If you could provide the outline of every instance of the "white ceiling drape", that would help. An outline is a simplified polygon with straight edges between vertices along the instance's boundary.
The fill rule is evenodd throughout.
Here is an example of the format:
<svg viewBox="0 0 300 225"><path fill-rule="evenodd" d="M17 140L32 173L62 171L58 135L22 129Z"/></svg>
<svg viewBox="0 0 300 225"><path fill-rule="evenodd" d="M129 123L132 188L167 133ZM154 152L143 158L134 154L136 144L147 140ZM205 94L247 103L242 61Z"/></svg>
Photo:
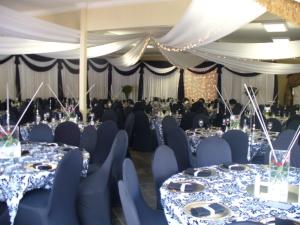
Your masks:
<svg viewBox="0 0 300 225"><path fill-rule="evenodd" d="M181 20L164 36L156 39L157 42L162 46L173 48L183 49L207 44L211 43L229 34L250 22L265 12L267 10L254 0L193 0Z"/></svg>

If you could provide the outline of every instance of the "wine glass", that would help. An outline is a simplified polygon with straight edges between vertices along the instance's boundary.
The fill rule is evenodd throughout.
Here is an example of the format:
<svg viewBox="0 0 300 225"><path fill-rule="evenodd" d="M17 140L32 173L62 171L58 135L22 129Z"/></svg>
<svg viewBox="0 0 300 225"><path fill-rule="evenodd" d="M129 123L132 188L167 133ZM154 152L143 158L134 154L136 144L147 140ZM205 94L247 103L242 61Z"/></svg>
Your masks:
<svg viewBox="0 0 300 225"><path fill-rule="evenodd" d="M199 127L202 128L204 126L204 122L201 118L198 122Z"/></svg>
<svg viewBox="0 0 300 225"><path fill-rule="evenodd" d="M267 125L268 130L271 131L273 126L272 122L268 122Z"/></svg>

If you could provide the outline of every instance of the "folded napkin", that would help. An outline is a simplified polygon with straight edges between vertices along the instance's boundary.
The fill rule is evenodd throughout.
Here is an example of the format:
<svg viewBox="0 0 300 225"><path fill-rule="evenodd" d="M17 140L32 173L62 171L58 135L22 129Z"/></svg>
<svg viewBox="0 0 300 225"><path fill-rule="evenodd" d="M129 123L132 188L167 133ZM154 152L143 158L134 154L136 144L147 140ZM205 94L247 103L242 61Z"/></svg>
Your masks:
<svg viewBox="0 0 300 225"><path fill-rule="evenodd" d="M209 216L211 214L209 210L205 208L201 207L195 207L197 208L192 208L191 211L192 216L198 217L202 217Z"/></svg>
<svg viewBox="0 0 300 225"><path fill-rule="evenodd" d="M33 167L34 168L40 170L51 170L52 168L52 166L50 165L40 163L36 163L32 165Z"/></svg>
<svg viewBox="0 0 300 225"><path fill-rule="evenodd" d="M207 177L212 175L212 174L211 170L207 169L199 170L191 168L189 168L185 170L185 173L193 176L202 177Z"/></svg>
<svg viewBox="0 0 300 225"><path fill-rule="evenodd" d="M220 214L224 212L225 210L225 208L221 205L217 203L213 203L208 206L213 209L215 213L216 214Z"/></svg>
<svg viewBox="0 0 300 225"><path fill-rule="evenodd" d="M191 209L191 214L196 217L203 217L208 216L212 214L220 214L224 212L225 210L225 208L221 205L217 203L213 203L205 207L196 207Z"/></svg>
<svg viewBox="0 0 300 225"><path fill-rule="evenodd" d="M21 156L25 156L29 154L29 151L28 150L24 150L21 152Z"/></svg>
<svg viewBox="0 0 300 225"><path fill-rule="evenodd" d="M241 171L245 169L246 168L242 165L240 165L232 163L223 163L222 166L224 168L237 171Z"/></svg>
<svg viewBox="0 0 300 225"><path fill-rule="evenodd" d="M193 192L197 190L197 184L195 183L179 183L171 182L170 184L169 182L168 189L181 191L184 192Z"/></svg>

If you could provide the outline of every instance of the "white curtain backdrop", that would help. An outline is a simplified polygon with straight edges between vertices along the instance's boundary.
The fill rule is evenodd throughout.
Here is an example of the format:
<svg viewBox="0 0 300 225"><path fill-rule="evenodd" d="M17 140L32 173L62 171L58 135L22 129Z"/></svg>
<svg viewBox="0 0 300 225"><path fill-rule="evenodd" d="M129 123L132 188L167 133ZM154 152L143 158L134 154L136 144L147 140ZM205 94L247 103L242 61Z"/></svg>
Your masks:
<svg viewBox="0 0 300 225"><path fill-rule="evenodd" d="M2 100L6 99L6 84L8 84L9 91L9 95L11 99L15 99L16 95L15 94L15 65L14 61L15 59L14 57L8 61L0 66L0 81L1 79L0 86L0 100ZM1 57L1 59L7 58L5 57Z"/></svg>
<svg viewBox="0 0 300 225"><path fill-rule="evenodd" d="M112 71L112 85L111 89L112 93L112 98L117 99L125 99L125 96L122 91L121 92L123 86L128 85L129 85L133 86L133 90L131 94L130 93L129 98L135 100L133 101L137 101L138 99L138 88L140 75L139 70L139 68L133 75L129 76L123 76L118 73L114 68ZM117 69L124 70L128 70L128 68L119 68Z"/></svg>
<svg viewBox="0 0 300 225"><path fill-rule="evenodd" d="M245 82L248 86L256 87L258 90L257 100L259 104L264 104L268 103L273 100L274 84L274 75L265 74L261 74L253 77L244 77L236 75L232 73L225 68L222 68L221 82L222 88L222 94L225 99L229 99L233 98L242 104L246 104L248 102L248 98L245 94L244 86Z"/></svg>
<svg viewBox="0 0 300 225"><path fill-rule="evenodd" d="M49 84L57 95L57 87L58 89L57 81L57 77L58 71L57 66L53 67L51 70L44 72L37 72L33 71L24 64L21 59L21 62L19 66L20 73L21 93L22 99L31 98L34 94L39 86L41 82L44 82L44 85L40 90L36 96L36 97L47 98L51 96L53 96L49 89L47 88L47 84ZM50 63L40 63L40 65L47 65Z"/></svg>
<svg viewBox="0 0 300 225"><path fill-rule="evenodd" d="M63 64L62 75L62 84L63 88L64 96L68 98L73 98L78 99L79 97L79 74L75 74L71 73L66 69L64 65ZM67 64L70 66L72 66L72 68L76 68L76 66L70 63ZM77 67L78 69L78 66Z"/></svg>
<svg viewBox="0 0 300 225"><path fill-rule="evenodd" d="M94 83L95 85L95 87L91 90L90 94L90 98L105 99L107 98L108 94L108 72L106 69L105 71L100 73L95 71L90 67L88 74L89 87L91 87Z"/></svg>
<svg viewBox="0 0 300 225"><path fill-rule="evenodd" d="M152 73L148 70L146 69L144 70L143 81L144 81L143 88L144 86L143 94L143 98L147 98L149 100L153 98L154 97L160 97L165 99L169 97L171 97L177 99L178 95L178 86L180 74L180 71L178 70L171 74L167 76L159 76Z"/></svg>

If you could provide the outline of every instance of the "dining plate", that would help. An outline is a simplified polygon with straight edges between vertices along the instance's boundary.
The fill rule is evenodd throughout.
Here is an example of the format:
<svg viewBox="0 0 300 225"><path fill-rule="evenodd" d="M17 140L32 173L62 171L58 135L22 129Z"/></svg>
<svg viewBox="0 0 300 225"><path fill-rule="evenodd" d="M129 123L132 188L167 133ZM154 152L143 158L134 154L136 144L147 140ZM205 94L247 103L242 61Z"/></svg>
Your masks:
<svg viewBox="0 0 300 225"><path fill-rule="evenodd" d="M250 168L246 165L240 164L234 164L226 166L225 164L221 164L220 166L219 164L219 168L222 170L233 171L238 171L236 172L248 170Z"/></svg>
<svg viewBox="0 0 300 225"><path fill-rule="evenodd" d="M192 173L191 171L189 172L188 173L189 169L185 170L183 173L186 175L196 177L207 177L214 176L216 173L215 169L209 168L201 168L197 169L193 169L194 172Z"/></svg>
<svg viewBox="0 0 300 225"><path fill-rule="evenodd" d="M192 215L192 209L201 208L207 209L211 207L208 206L210 205L217 202L207 202L195 201L197 202L192 202L184 206L183 211L187 214L191 216L197 217L201 219L202 220L219 220L224 219L230 216L231 214L231 210L227 207L222 204L218 203L216 203L224 208L223 212L219 213L212 213L211 211L210 215L204 216L200 216L200 217Z"/></svg>
<svg viewBox="0 0 300 225"><path fill-rule="evenodd" d="M52 163L32 163L34 164L29 164L28 167L35 170L40 171L51 171L55 169L56 169L57 165Z"/></svg>
<svg viewBox="0 0 300 225"><path fill-rule="evenodd" d="M184 191L172 188L170 188L168 184L167 188L171 191L177 192L190 193L200 192L203 191L205 189L204 185L191 181L177 181L173 183L175 183L182 184L180 185L187 184L191 184L195 185L195 186L194 190L190 191Z"/></svg>

